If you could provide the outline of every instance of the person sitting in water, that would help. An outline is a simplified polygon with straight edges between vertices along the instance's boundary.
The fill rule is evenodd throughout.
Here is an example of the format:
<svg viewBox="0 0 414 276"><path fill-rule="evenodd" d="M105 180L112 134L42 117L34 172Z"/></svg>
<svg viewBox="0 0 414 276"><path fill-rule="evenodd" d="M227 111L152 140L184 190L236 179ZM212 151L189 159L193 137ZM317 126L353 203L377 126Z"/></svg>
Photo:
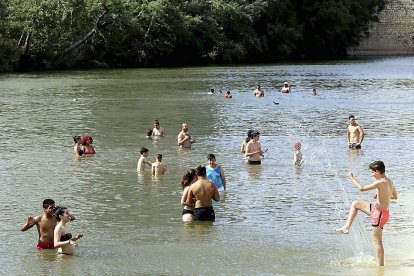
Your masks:
<svg viewBox="0 0 414 276"><path fill-rule="evenodd" d="M227 91L225 96L223 97L227 99L233 98L230 90L228 91Z"/></svg>
<svg viewBox="0 0 414 276"><path fill-rule="evenodd" d="M147 129L146 134L146 138L151 139L152 139L153 134L153 130L151 129Z"/></svg>
<svg viewBox="0 0 414 276"><path fill-rule="evenodd" d="M183 205L182 218L183 222L188 222L193 221L194 209L194 204L190 205L184 205L186 198L187 193L190 186L191 185L196 181L197 181L196 170L194 169L189 169L191 170L187 170L183 176L181 184L183 194L181 198L181 205Z"/></svg>
<svg viewBox="0 0 414 276"><path fill-rule="evenodd" d="M152 131L152 136L165 136L165 132L163 128L161 126L160 128L160 123L158 119L157 118L154 122L154 127Z"/></svg>
<svg viewBox="0 0 414 276"><path fill-rule="evenodd" d="M316 88L313 88L312 92L310 93L312 96L316 96L317 94Z"/></svg>
<svg viewBox="0 0 414 276"><path fill-rule="evenodd" d="M91 136L85 136L83 137L82 138L82 146L83 154L94 154L96 153L93 146L92 147L93 139Z"/></svg>
<svg viewBox="0 0 414 276"><path fill-rule="evenodd" d="M60 254L73 255L74 249L77 245L76 241L83 237L83 235L79 234L74 238L72 238L72 235L68 233L67 235L65 232L65 226L67 222L71 221L71 216L68 209L65 207L57 207L54 213L55 218L58 222L54 230L54 247L58 249L58 253Z"/></svg>
<svg viewBox="0 0 414 276"><path fill-rule="evenodd" d="M256 87L256 88L253 93L254 96L258 98L260 97L264 97L264 91L262 90L260 85L258 84Z"/></svg>
<svg viewBox="0 0 414 276"><path fill-rule="evenodd" d="M82 140L81 136L74 136L73 139L75 143L74 149L74 153L75 157L80 158L81 158L84 153L82 147Z"/></svg>
<svg viewBox="0 0 414 276"><path fill-rule="evenodd" d="M290 84L289 86L288 82L284 82L283 87L281 89L281 93L291 93Z"/></svg>

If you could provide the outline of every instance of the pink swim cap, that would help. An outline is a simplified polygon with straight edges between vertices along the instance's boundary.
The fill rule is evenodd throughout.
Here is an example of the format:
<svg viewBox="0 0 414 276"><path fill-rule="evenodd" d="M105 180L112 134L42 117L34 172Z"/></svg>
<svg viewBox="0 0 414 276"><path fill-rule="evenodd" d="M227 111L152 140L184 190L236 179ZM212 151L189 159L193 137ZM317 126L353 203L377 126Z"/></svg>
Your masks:
<svg viewBox="0 0 414 276"><path fill-rule="evenodd" d="M301 147L301 143L299 142L295 142L293 146L295 150L299 150Z"/></svg>
<svg viewBox="0 0 414 276"><path fill-rule="evenodd" d="M90 140L90 144L92 144L93 140L91 136L86 136L82 137L81 145L82 143L82 145L86 145L86 142L89 138Z"/></svg>

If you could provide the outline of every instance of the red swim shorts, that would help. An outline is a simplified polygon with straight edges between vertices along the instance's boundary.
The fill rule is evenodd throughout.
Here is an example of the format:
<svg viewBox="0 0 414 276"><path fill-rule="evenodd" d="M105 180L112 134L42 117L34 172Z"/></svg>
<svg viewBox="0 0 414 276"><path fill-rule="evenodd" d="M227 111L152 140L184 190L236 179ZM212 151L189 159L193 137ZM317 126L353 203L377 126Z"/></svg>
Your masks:
<svg viewBox="0 0 414 276"><path fill-rule="evenodd" d="M37 245L37 249L39 250L44 249L54 249L54 243L49 243L39 242Z"/></svg>
<svg viewBox="0 0 414 276"><path fill-rule="evenodd" d="M381 210L377 208L376 204L370 204L370 209L371 213L370 215L373 228L374 227L378 227L379 226L382 230L384 226L388 221L389 219L389 210Z"/></svg>

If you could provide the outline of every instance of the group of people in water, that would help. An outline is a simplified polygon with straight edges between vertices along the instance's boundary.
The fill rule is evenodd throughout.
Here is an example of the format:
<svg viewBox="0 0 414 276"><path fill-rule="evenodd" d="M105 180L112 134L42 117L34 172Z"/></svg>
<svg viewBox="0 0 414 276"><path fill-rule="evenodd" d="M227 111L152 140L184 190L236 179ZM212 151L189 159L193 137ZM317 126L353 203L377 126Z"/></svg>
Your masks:
<svg viewBox="0 0 414 276"><path fill-rule="evenodd" d="M68 208L61 206L55 206L54 200L50 199L45 199L43 202L44 213L34 217L29 216L25 224L21 226L21 231L27 231L36 225L39 237L38 236L37 250L46 249L52 249L57 248L58 254L72 255L77 244L77 240L81 239L84 235L79 234L73 237L71 233L66 233L65 227L68 222L75 220L75 216L69 213Z"/></svg>
<svg viewBox="0 0 414 276"><path fill-rule="evenodd" d="M74 154L76 158L82 158L86 156L87 155L94 154L96 153L94 148L92 144L94 139L90 136L82 136L84 137L78 136L74 136L73 139L75 143L74 148Z"/></svg>
<svg viewBox="0 0 414 276"><path fill-rule="evenodd" d="M226 191L227 183L223 168L217 163L215 155L210 153L207 157L207 165L199 165L194 169L190 169L185 172L181 180L182 195L181 199L182 211L182 218L183 222L200 221L215 221L215 213L213 207L213 201L220 201L220 193ZM371 217L374 239L378 262L380 266L384 266L384 249L382 243L383 228L389 218L390 201L398 198L397 193L392 181L385 174L385 165L381 160L370 163L369 168L375 180L372 184L362 185L350 171L348 175L353 184L361 191L377 190L374 195L375 203L371 203L361 200L356 200L352 202L346 223L343 227L336 229L336 233L348 234L359 210ZM75 237L65 231L65 225L69 222L75 220L66 207L55 207L55 201L46 198L43 203L44 214L34 217L28 217L27 222L21 227L21 231L25 231L36 225L39 233L38 249L45 249L58 248L58 253L65 254L72 254L77 241L82 237L81 233ZM267 151L263 150L259 141L260 133L255 130L249 130L246 137L241 144L240 151L249 165L261 165L261 160ZM355 116L350 115L347 131L347 141L349 150L360 150L365 136L363 128L356 121ZM165 174L167 167L162 161L162 155L158 154L154 163L148 160L149 149L142 146L137 166L137 171L144 171L146 167L150 168L153 175ZM74 136L74 156L81 159L86 155L96 153L92 145L93 140L91 136ZM190 149L196 141L191 137L187 123L181 123L181 130L177 136L177 145L182 149ZM293 142L293 166L298 168L302 167L304 162L301 151L301 142ZM166 136L165 130L160 126L160 122L156 118L153 129L147 130L147 139ZM264 92L258 84L253 95L262 97ZM290 85L285 81L281 93L290 93Z"/></svg>

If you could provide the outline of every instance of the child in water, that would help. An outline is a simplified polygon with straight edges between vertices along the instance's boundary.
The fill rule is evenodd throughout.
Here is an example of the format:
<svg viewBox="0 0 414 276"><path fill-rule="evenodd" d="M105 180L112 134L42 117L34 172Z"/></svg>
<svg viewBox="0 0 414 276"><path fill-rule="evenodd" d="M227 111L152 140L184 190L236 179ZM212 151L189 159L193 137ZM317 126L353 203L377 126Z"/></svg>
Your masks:
<svg viewBox="0 0 414 276"><path fill-rule="evenodd" d="M160 161L162 161L162 154L158 154L156 158L156 162L152 163L152 175L160 175L165 173L167 169L166 165Z"/></svg>
<svg viewBox="0 0 414 276"><path fill-rule="evenodd" d="M149 154L149 150L147 148L143 147L142 147L140 151L141 155L138 161L137 166L137 171L143 171L145 170L145 166L146 164L150 166L151 168L152 164L147 158Z"/></svg>
<svg viewBox="0 0 414 276"><path fill-rule="evenodd" d="M302 154L300 150L301 148L301 143L299 142L295 142L293 148L294 146L294 151L293 166L297 167L301 167L304 161L302 158Z"/></svg>

